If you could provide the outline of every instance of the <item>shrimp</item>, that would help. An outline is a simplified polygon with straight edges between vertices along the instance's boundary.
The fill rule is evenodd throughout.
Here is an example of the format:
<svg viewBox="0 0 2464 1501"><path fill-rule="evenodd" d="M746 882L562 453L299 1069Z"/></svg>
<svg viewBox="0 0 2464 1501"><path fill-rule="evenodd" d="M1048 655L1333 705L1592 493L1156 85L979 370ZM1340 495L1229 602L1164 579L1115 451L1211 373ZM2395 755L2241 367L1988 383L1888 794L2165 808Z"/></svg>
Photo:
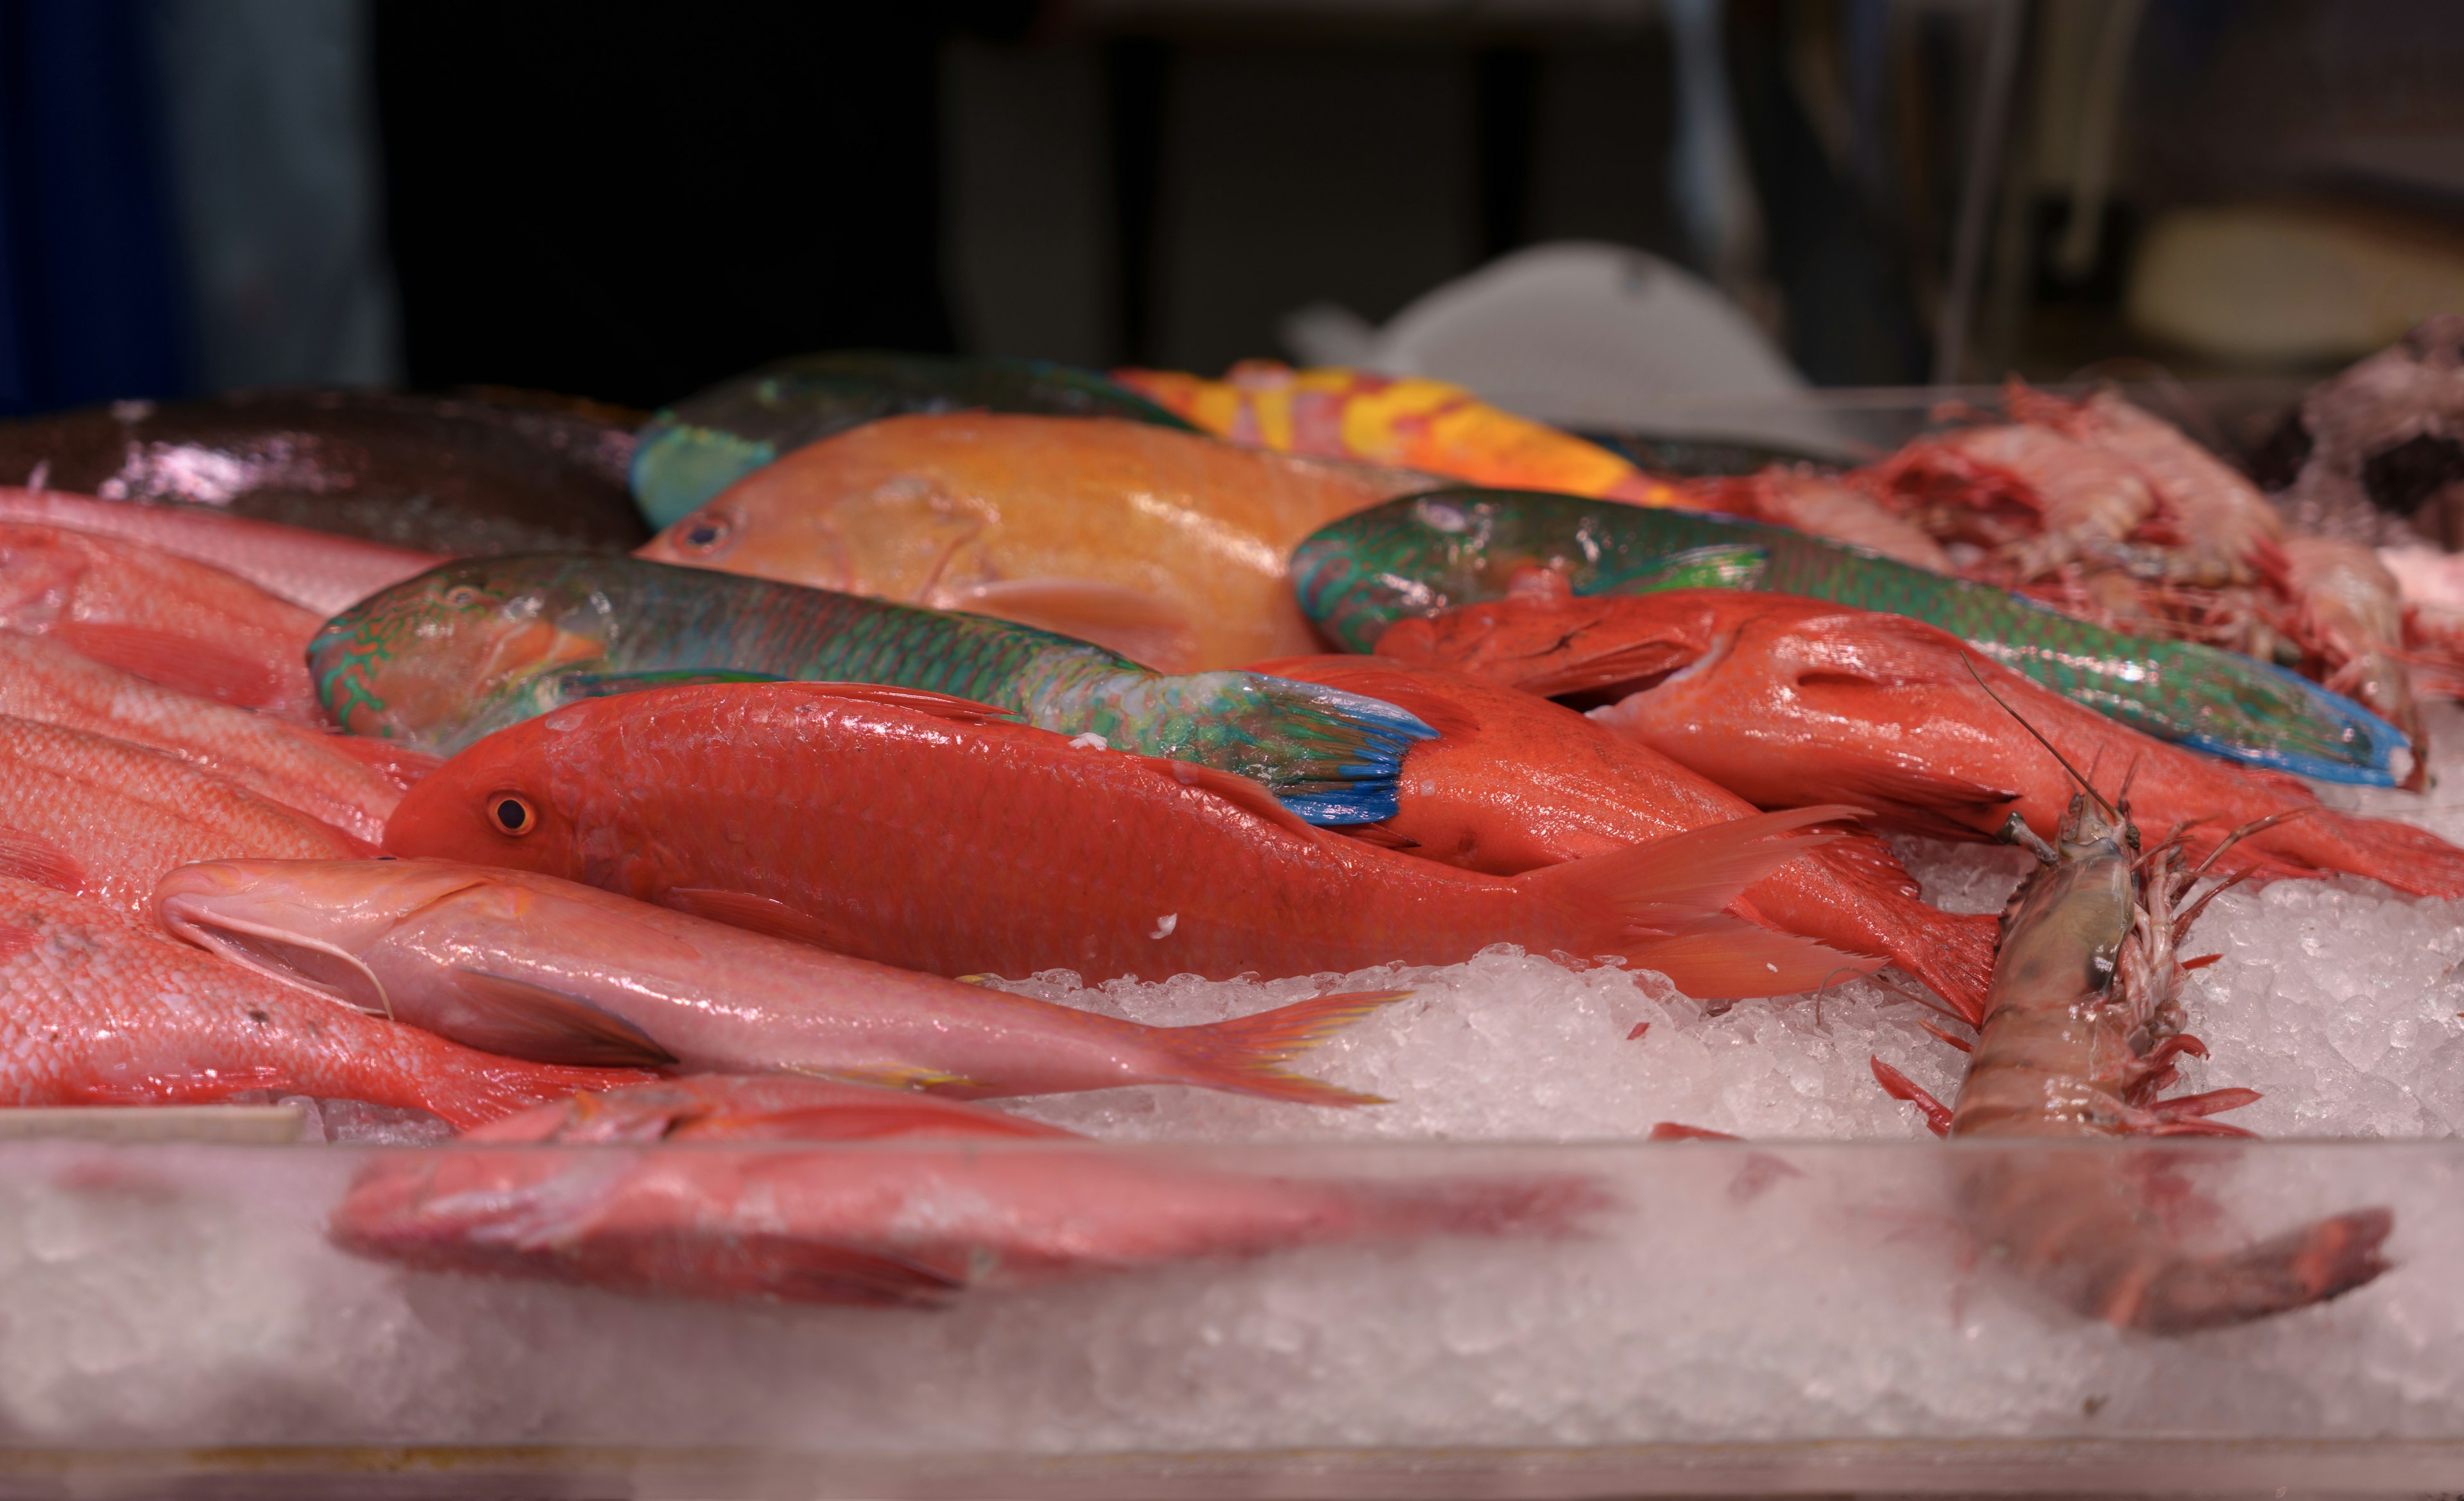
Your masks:
<svg viewBox="0 0 2464 1501"><path fill-rule="evenodd" d="M2053 429L2134 469L2154 493L2158 511L2136 540L2163 544L2168 578L2211 586L2247 583L2279 569L2283 521L2252 482L2174 427L2106 388L2076 403L2035 391L2014 379L2005 392L2005 408L2023 423Z"/></svg>
<svg viewBox="0 0 2464 1501"><path fill-rule="evenodd" d="M2359 699L2409 736L2416 753L2414 777L2406 784L2418 791L2426 784L2427 741L2407 662L2404 610L2396 580L2371 548L2357 542L2304 536L2285 541L2288 586L2299 606L2303 638L2330 667L2321 678L2326 687Z"/></svg>
<svg viewBox="0 0 2464 1501"><path fill-rule="evenodd" d="M2184 1027L2178 943L2228 878L2185 902L2223 849L2186 871L2177 838L2143 854L2126 799L2108 805L2089 788L2074 798L2052 847L2014 824L2011 833L2043 863L2010 898L1984 1021L1954 1105L1948 1110L1877 1057L1871 1068L1887 1093L1919 1106L1938 1135L2022 1140L2249 1134L2207 1117L2260 1097L2245 1088L2161 1098L2178 1077L2177 1058L2207 1051ZM1999 1154L1965 1172L1957 1196L1963 1219L1995 1255L2070 1308L2123 1328L2170 1335L2247 1321L2321 1302L2366 1284L2388 1267L2379 1250L2393 1225L2383 1206L2342 1213L2229 1253L2189 1254L2167 1233L2150 1165L2107 1152L2053 1151Z"/></svg>
<svg viewBox="0 0 2464 1501"><path fill-rule="evenodd" d="M2014 500L2034 513L2032 534L1998 541L1993 564L1979 571L1991 581L2013 585L2039 580L2069 564L2084 562L2112 564L2124 557L2126 538L2155 511L2155 493L2132 466L2046 426L2016 423L1975 426L1910 443L1878 470L1875 480L1887 489L1990 508L1998 500Z"/></svg>
<svg viewBox="0 0 2464 1501"><path fill-rule="evenodd" d="M1886 508L1869 493L1806 465L1774 465L1745 478L1699 480L1686 485L1690 498L1705 506L1859 546L1916 567L1946 574L1957 571L1951 558L1919 524Z"/></svg>

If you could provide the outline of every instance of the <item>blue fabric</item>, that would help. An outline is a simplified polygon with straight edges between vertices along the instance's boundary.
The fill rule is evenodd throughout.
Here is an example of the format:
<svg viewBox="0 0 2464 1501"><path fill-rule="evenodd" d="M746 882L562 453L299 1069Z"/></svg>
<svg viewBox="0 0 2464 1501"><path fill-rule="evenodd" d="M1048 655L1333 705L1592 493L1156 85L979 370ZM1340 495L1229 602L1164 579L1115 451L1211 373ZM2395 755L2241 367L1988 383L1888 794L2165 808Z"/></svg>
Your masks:
<svg viewBox="0 0 2464 1501"><path fill-rule="evenodd" d="M177 395L186 390L185 319L152 55L150 0L0 0L0 412L18 413L107 399Z"/></svg>

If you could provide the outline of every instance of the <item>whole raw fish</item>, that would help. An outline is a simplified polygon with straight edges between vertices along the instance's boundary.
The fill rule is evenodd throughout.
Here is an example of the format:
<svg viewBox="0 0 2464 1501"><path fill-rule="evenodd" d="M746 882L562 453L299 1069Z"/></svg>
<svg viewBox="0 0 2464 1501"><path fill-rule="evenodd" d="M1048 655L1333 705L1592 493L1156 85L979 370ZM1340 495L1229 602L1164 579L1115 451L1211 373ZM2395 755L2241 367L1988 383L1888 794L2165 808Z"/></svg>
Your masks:
<svg viewBox="0 0 2464 1501"><path fill-rule="evenodd" d="M1177 1082L1300 1102L1353 1105L1372 1099L1286 1071L1282 1063L1402 991L1327 996L1214 1026L1159 1028L855 959L689 916L536 872L424 860L320 861L258 860L195 864L172 872L156 887L155 913L169 931L275 979L480 1048L549 1063L668 1066L718 1073L781 1071L905 1086L971 1098Z"/></svg>
<svg viewBox="0 0 2464 1501"><path fill-rule="evenodd" d="M996 718L982 706L836 684L754 684L678 688L580 702L495 735L453 759L412 789L387 826L388 851L536 870L888 963L949 975L1073 969L1089 980L1336 972L1385 962L1453 963L1499 941L1582 957L1624 955L1699 996L1781 994L1813 987L1855 959L1717 915L1747 886L1826 836L1794 832L1842 810L1758 816L1504 879L1393 853L1302 824L1253 783L1200 766L1096 748Z"/></svg>
<svg viewBox="0 0 2464 1501"><path fill-rule="evenodd" d="M728 380L658 412L640 431L629 475L634 497L653 526L668 526L739 478L789 452L853 427L893 415L980 410L1086 417L1111 417L1192 431L1183 420L1097 372L1045 361L990 356L953 357L856 350L827 352L783 360Z"/></svg>
<svg viewBox="0 0 2464 1501"><path fill-rule="evenodd" d="M809 445L748 475L663 532L637 556L1016 621L1106 646L1162 672L1207 671L1319 647L1291 600L1286 559L1302 539L1332 519L1436 483L1422 475L1258 452L1144 423L993 413L890 417Z"/></svg>
<svg viewBox="0 0 2464 1501"><path fill-rule="evenodd" d="M1401 747L1429 731L1393 706L1318 687L1232 671L1167 677L1097 647L1015 624L697 569L593 555L543 555L454 563L372 598L329 623L311 648L310 665L333 720L348 730L447 753L575 698L689 681L772 679L865 682L962 695L1021 716L1042 727L1258 778L1311 822L1359 822L1391 814Z"/></svg>
<svg viewBox="0 0 2464 1501"><path fill-rule="evenodd" d="M235 516L194 505L103 499L55 491L0 487L0 520L40 522L141 542L231 573L284 600L320 615L330 615L367 595L447 561L438 555Z"/></svg>
<svg viewBox="0 0 2464 1501"><path fill-rule="evenodd" d="M274 387L181 402L126 401L0 423L0 478L120 500L187 502L233 515L454 556L561 548L624 549L638 544L646 533L625 488L640 413L563 397L497 389L439 396L347 387Z"/></svg>
<svg viewBox="0 0 2464 1501"><path fill-rule="evenodd" d="M1871 1068L1886 1092L1919 1106L1937 1134L1967 1138L2070 1141L2195 1135L2251 1135L2207 1117L2257 1100L2246 1088L2164 1097L2179 1076L2178 1057L2208 1051L2186 1028L2177 948L2215 890L2189 900L2206 867L2187 868L2171 841L2145 850L2125 806L2106 804L2091 790L2069 806L2055 844L2037 848L2040 864L2008 902L1988 1008L1953 1109L1947 1110L1877 1057ZM1958 1194L1963 1216L1995 1259L2084 1314L2123 1327L2167 1335L2235 1324L2325 1301L2371 1281L2388 1267L2380 1249L2394 1223L2385 1207L2342 1213L2229 1253L2202 1255L2184 1250L2167 1221L2179 1215L2180 1186L2161 1186L2168 1165L2101 1150L1978 1154L1968 1159Z"/></svg>
<svg viewBox="0 0 2464 1501"><path fill-rule="evenodd" d="M1270 360L1246 360L1233 365L1221 382L1175 371L1123 369L1114 378L1221 438L1279 452L1393 465L1484 486L1558 492L1654 506L1688 503L1678 488L1645 475L1621 456L1596 444L1482 402L1464 387L1435 380L1341 367L1293 368Z"/></svg>
<svg viewBox="0 0 2464 1501"><path fill-rule="evenodd" d="M1344 830L1466 869L1509 875L1752 815L1754 805L1660 754L1544 698L1457 673L1378 657L1323 656L1271 660L1258 669L1404 703L1441 733L1406 752L1397 815L1380 824ZM1978 1015L1994 951L1990 918L1944 914L1915 898L1916 885L1879 839L1843 839L1809 851L1747 887L1729 911L1746 919L1852 954L1883 957L1920 978L1966 1014Z"/></svg>
<svg viewBox="0 0 2464 1501"><path fill-rule="evenodd" d="M459 1126L471 1126L572 1094L644 1078L633 1071L559 1068L490 1055L304 994L136 925L100 901L0 875L0 1106L208 1103L248 1091L274 1090L428 1111Z"/></svg>
<svg viewBox="0 0 2464 1501"><path fill-rule="evenodd" d="M1939 575L1788 530L1708 514L1640 508L1546 495L1459 490L1398 500L1326 527L1296 550L1291 570L1304 610L1346 650L1368 651L1396 620L1504 597L1516 575L1536 566L1562 573L1576 595L1639 593L1669 587L1720 587L1805 596L1908 616L1944 628L2008 667L2132 727L2246 763L2334 781L2388 785L2409 774L2413 754L2398 730L2358 704L2275 666L2193 643L2130 636L2066 616L1998 588Z"/></svg>
<svg viewBox="0 0 2464 1501"><path fill-rule="evenodd" d="M1455 1235L1563 1235L1606 1200L1590 1181L1566 1176L1364 1180L1230 1173L1151 1149L1109 1147L973 1107L858 1085L714 1076L581 1096L483 1128L452 1147L390 1157L366 1170L328 1221L333 1241L348 1252L425 1269L540 1278L644 1295L864 1305L935 1305L970 1291L1127 1272L1188 1260L1247 1257L1307 1246ZM600 1143L592 1152L539 1150L545 1143ZM649 1150L648 1142L692 1143L693 1150Z"/></svg>
<svg viewBox="0 0 2464 1501"><path fill-rule="evenodd" d="M2464 895L2464 850L2413 826L2327 810L2299 782L2181 750L2104 717L2004 669L1945 631L1902 617L1784 596L1684 589L1647 595L1574 599L1539 592L1393 628L1383 645L1397 656L1441 663L1536 692L1611 698L1593 717L1765 806L1854 801L1888 826L1943 838L1993 839L2014 812L2042 839L2058 832L2070 796L2069 775L2052 753L2011 722L2013 710L2076 765L2130 777L2129 803L2151 828L2183 828L2193 854L2205 855L2235 827L2300 809L2301 814L2241 840L2227 866L2271 875L2361 874L2417 894Z"/></svg>
<svg viewBox="0 0 2464 1501"><path fill-rule="evenodd" d="M87 732L164 752L224 776L260 796L308 814L373 846L382 840L384 823L408 784L435 764L435 759L385 741L332 734L168 689L81 655L52 639L0 632L0 714Z"/></svg>
<svg viewBox="0 0 2464 1501"><path fill-rule="evenodd" d="M80 653L180 691L311 723L321 723L305 671L305 649L320 624L319 618L234 575L146 544L44 523L0 521L0 629L52 637Z"/></svg>
<svg viewBox="0 0 2464 1501"><path fill-rule="evenodd" d="M218 774L173 756L81 731L0 715L0 873L95 897L141 923L149 923L154 884L171 869L193 861L237 857L341 858L363 853L367 847L309 815L266 800Z"/></svg>

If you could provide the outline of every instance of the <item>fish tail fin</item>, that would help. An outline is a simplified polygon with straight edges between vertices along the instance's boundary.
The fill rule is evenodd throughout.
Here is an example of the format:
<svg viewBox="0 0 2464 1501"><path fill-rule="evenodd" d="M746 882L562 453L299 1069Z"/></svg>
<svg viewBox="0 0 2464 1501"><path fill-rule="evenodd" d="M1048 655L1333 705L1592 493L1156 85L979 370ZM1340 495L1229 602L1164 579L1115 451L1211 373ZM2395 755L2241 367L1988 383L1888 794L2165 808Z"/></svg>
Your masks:
<svg viewBox="0 0 2464 1501"><path fill-rule="evenodd" d="M1907 903L1912 919L1888 946L1891 961L1925 984L1972 1026L1981 1024L1998 942L1998 917L1990 914L1947 914L1912 900Z"/></svg>
<svg viewBox="0 0 2464 1501"><path fill-rule="evenodd" d="M1353 1092L1287 1071L1284 1066L1293 1057L1323 1043L1336 1031L1410 993L1407 989L1322 996L1256 1014L1209 1025L1170 1029L1163 1040L1175 1064L1168 1076L1175 1081L1287 1102L1343 1106L1384 1103L1380 1097Z"/></svg>
<svg viewBox="0 0 2464 1501"><path fill-rule="evenodd" d="M2179 695L2192 728L2189 734L2172 733L2123 711L2115 717L2163 737L2235 762L2329 782L2389 787L2409 779L2418 757L2404 732L2361 703L2277 665L2190 641L2162 643L2163 667L2183 669L2163 673L2167 694Z"/></svg>
<svg viewBox="0 0 2464 1501"><path fill-rule="evenodd" d="M1397 781L1408 747L1439 733L1416 715L1377 698L1310 683L1243 672L1219 672L1175 677L1138 676L1114 695L1129 743L1117 747L1162 755L1254 778L1265 785L1294 814L1314 826L1382 822L1399 811Z"/></svg>
<svg viewBox="0 0 2464 1501"><path fill-rule="evenodd" d="M2373 879L2409 894L2450 898L2464 895L2464 850L2430 831L2410 825L2319 807L2254 837L2261 853Z"/></svg>
<svg viewBox="0 0 2464 1501"><path fill-rule="evenodd" d="M1810 826L1860 816L1860 809L1837 806L1819 806L1750 816L1541 869L1512 879L1560 905L1589 953L1616 952L1662 973L1688 993L1705 999L1781 994L1815 988L1842 973L1866 974L1884 962L1721 916L1749 884L1838 836Z"/></svg>

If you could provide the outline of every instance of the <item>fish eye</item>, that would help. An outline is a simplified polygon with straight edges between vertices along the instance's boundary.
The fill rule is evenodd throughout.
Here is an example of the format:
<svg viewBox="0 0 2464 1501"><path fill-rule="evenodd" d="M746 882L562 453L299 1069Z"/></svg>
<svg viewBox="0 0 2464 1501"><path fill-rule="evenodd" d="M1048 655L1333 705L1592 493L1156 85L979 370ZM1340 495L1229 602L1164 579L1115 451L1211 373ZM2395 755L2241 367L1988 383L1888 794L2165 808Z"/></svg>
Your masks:
<svg viewBox="0 0 2464 1501"><path fill-rule="evenodd" d="M706 553L715 550L727 541L732 531L732 524L723 515L708 514L691 519L683 525L677 536L677 544L681 550L691 553Z"/></svg>
<svg viewBox="0 0 2464 1501"><path fill-rule="evenodd" d="M449 589L443 597L443 604L453 608L468 608L480 603L483 595L475 586L461 585Z"/></svg>
<svg viewBox="0 0 2464 1501"><path fill-rule="evenodd" d="M492 794L486 801L487 816L492 826L504 834L518 837L536 830L539 821L531 803L518 793L507 791Z"/></svg>

